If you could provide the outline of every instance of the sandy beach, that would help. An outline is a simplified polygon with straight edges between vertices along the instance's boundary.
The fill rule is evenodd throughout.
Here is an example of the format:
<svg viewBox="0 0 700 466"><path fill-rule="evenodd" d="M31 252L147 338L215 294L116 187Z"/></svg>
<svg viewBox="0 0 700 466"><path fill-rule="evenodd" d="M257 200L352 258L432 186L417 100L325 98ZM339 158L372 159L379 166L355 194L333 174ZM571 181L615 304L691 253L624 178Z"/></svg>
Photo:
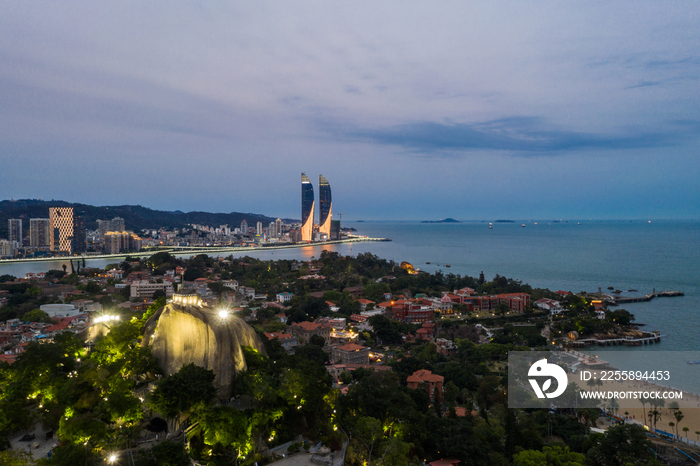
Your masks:
<svg viewBox="0 0 700 466"><path fill-rule="evenodd" d="M568 374L569 382L578 385L581 391L630 392L656 392L661 394L673 392L675 393L682 392L682 398L665 399L663 407L654 407L648 401L644 407L640 399L617 399L618 407L615 414L619 417L642 423L652 428L648 418L649 411L656 409L662 416L656 420L656 429L675 434L675 427L670 427L668 422L677 422L669 406L673 402L677 402L683 417L679 424L678 432L681 437L686 438L683 428L688 426L687 438L695 441L700 441L700 436L694 432L700 431L700 396L694 393L679 390L649 381L630 380L624 381L599 381L593 386L582 380L580 371ZM601 372L601 368L589 369L593 372ZM601 404L606 407L607 402ZM644 410L647 416L645 419Z"/></svg>

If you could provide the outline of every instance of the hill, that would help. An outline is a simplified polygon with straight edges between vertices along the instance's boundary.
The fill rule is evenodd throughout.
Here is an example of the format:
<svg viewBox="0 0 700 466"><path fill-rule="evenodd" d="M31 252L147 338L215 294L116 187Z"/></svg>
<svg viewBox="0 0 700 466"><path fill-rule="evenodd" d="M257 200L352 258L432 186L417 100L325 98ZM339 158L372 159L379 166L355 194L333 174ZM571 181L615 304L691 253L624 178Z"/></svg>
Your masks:
<svg viewBox="0 0 700 466"><path fill-rule="evenodd" d="M117 217L124 218L126 229L138 232L143 229L174 228L182 228L189 224L198 224L218 227L219 225L239 226L244 219L253 227L258 220L266 225L276 219L261 214L233 212L225 213L166 211L153 210L139 205L105 206L94 206L57 200L48 201L29 199L7 201L0 201L0 238L7 238L8 218L23 218L23 228L25 236L29 226L29 218L49 218L49 207L72 207L78 211L85 211L86 225L87 229L97 229L97 219L107 220Z"/></svg>

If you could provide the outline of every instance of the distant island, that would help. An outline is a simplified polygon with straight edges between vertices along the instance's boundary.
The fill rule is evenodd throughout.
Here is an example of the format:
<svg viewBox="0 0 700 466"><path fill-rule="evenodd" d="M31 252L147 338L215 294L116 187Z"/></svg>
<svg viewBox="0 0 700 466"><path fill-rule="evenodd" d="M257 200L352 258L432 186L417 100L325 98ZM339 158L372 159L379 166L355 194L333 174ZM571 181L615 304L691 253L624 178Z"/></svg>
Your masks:
<svg viewBox="0 0 700 466"><path fill-rule="evenodd" d="M496 220L495 223L515 223L515 222L511 220L499 219L500 220Z"/></svg>
<svg viewBox="0 0 700 466"><path fill-rule="evenodd" d="M427 223L431 224L442 223L463 223L460 221L456 220L452 218L445 218L445 219L434 221L421 221L421 223Z"/></svg>

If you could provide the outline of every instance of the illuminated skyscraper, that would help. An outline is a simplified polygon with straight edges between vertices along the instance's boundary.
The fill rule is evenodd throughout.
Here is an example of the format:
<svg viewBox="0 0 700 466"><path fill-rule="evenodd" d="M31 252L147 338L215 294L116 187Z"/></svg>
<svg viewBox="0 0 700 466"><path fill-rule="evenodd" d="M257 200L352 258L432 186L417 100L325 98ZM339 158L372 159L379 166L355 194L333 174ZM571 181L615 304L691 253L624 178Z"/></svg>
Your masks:
<svg viewBox="0 0 700 466"><path fill-rule="evenodd" d="M327 180L323 175L319 175L319 233L327 235L330 237L331 228L332 202L331 187Z"/></svg>
<svg viewBox="0 0 700 466"><path fill-rule="evenodd" d="M85 226L83 217L74 211L73 207L53 207L49 209L50 233L50 247L51 251L62 252L73 254L86 251L86 241Z"/></svg>
<svg viewBox="0 0 700 466"><path fill-rule="evenodd" d="M309 179L303 172L301 177L302 181L301 191L302 209L301 241L310 241L312 240L314 217L314 194L312 185Z"/></svg>

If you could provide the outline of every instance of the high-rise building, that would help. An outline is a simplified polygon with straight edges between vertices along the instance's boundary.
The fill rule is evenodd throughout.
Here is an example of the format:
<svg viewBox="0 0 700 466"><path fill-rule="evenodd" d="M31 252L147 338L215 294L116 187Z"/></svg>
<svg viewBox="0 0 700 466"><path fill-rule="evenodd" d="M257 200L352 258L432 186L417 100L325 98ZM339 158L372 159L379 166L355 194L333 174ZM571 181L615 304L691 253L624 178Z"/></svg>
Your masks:
<svg viewBox="0 0 700 466"><path fill-rule="evenodd" d="M275 238L277 237L276 228L276 223L274 222L270 222L268 226L268 237L271 238Z"/></svg>
<svg viewBox="0 0 700 466"><path fill-rule="evenodd" d="M332 240L337 240L341 239L341 231L340 220L332 220L331 222L330 229L330 233L329 238Z"/></svg>
<svg viewBox="0 0 700 466"><path fill-rule="evenodd" d="M8 219L8 240L12 242L18 243L21 248L22 244L22 219Z"/></svg>
<svg viewBox="0 0 700 466"><path fill-rule="evenodd" d="M116 231L118 232L125 231L125 225L124 218L116 217L111 220L97 220L98 230L98 234L100 238L104 238L105 233L109 231Z"/></svg>
<svg viewBox="0 0 700 466"><path fill-rule="evenodd" d="M319 232L322 236L324 234L330 237L331 228L332 202L331 188L329 183L323 175L319 175Z"/></svg>
<svg viewBox="0 0 700 466"><path fill-rule="evenodd" d="M262 222L258 221L256 225L256 234L258 235L262 235L263 226Z"/></svg>
<svg viewBox="0 0 700 466"><path fill-rule="evenodd" d="M313 187L308 177L303 172L301 178L302 179L301 194L302 207L301 226L301 241L311 241L312 239L314 216L314 196Z"/></svg>
<svg viewBox="0 0 700 466"><path fill-rule="evenodd" d="M276 236L277 238L281 238L283 234L282 227L282 220L278 218L275 221L276 229L275 227Z"/></svg>
<svg viewBox="0 0 700 466"><path fill-rule="evenodd" d="M241 234L243 235L247 235L248 233L248 224L246 220L243 220L241 223Z"/></svg>
<svg viewBox="0 0 700 466"><path fill-rule="evenodd" d="M142 239L132 232L120 231L111 231L106 233L104 237L105 251L110 254L117 254L124 251L137 251L141 249Z"/></svg>
<svg viewBox="0 0 700 466"><path fill-rule="evenodd" d="M105 220L97 219L98 231L98 236L103 239L108 231L112 231L111 226L111 221L109 220Z"/></svg>
<svg viewBox="0 0 700 466"><path fill-rule="evenodd" d="M75 212L73 216L73 231L72 250L71 250L73 254L79 253L87 251L87 241L85 221L85 212Z"/></svg>
<svg viewBox="0 0 700 466"><path fill-rule="evenodd" d="M30 247L37 248L48 247L50 244L50 219L46 218L32 218L30 221Z"/></svg>
<svg viewBox="0 0 700 466"><path fill-rule="evenodd" d="M119 217L116 217L111 220L111 231L125 231L125 223L124 219Z"/></svg>
<svg viewBox="0 0 700 466"><path fill-rule="evenodd" d="M86 251L86 238L84 218L81 214L74 212L73 207L53 207L49 209L50 233L50 247L51 251L73 254Z"/></svg>
<svg viewBox="0 0 700 466"><path fill-rule="evenodd" d="M14 253L14 245L12 241L6 240L0 240L0 257L13 257Z"/></svg>

